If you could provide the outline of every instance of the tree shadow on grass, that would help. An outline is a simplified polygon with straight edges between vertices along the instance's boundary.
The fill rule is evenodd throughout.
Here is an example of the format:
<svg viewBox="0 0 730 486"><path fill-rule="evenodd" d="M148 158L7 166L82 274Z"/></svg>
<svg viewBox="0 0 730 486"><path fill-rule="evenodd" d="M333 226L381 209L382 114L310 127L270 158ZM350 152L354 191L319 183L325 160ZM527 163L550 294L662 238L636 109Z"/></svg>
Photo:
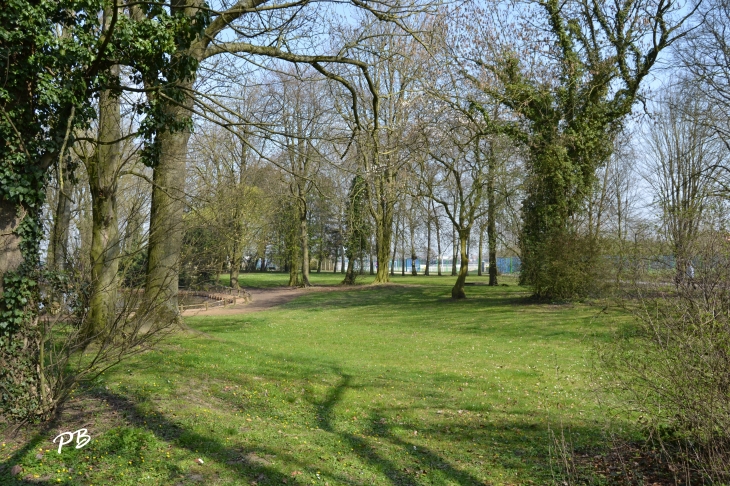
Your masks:
<svg viewBox="0 0 730 486"><path fill-rule="evenodd" d="M368 463L381 471L393 485L415 486L421 484L418 477L422 474L437 474L444 480L461 485L478 485L491 484L458 467L450 460L432 449L398 437L392 424L388 423L385 413L373 413L369 418L370 429L369 434L385 440L399 449L401 457L407 456L417 466L405 467L399 466L396 462L380 453L364 438L350 432L338 430L334 410L350 387L352 376L342 373L340 383L333 387L323 400L312 404L318 407L317 420L319 427L342 438L360 458L363 462ZM502 427L490 425L479 430L465 426L448 431L454 441L469 441L483 436L498 437L504 442L499 449L502 453L502 459L498 461L504 467L514 467L514 462L528 462L532 469L542 469L547 476L550 466L548 457L531 457L522 449L531 440L550 435L546 429L538 430L535 424L525 423L520 430L532 432L531 436L519 437L514 432ZM426 426L421 425L421 432L432 436L444 432L434 425ZM511 432L516 438L508 440L504 439L505 432ZM419 470L420 465L427 467L432 471Z"/></svg>
<svg viewBox="0 0 730 486"><path fill-rule="evenodd" d="M199 450L206 450L205 455L214 458L218 464L224 464L230 470L239 476L243 484L256 484L260 485L271 484L297 484L296 479L289 476L269 464L269 457L282 457L282 451L265 447L245 448L230 446L225 444L213 437L189 430L180 424L163 416L161 413L151 417L141 409L140 404L123 395L100 390L95 393L99 398L109 403L114 410L125 414L130 425L148 430L161 440L172 444L197 456ZM285 457L285 462L303 470L311 469L307 465L299 463L293 457ZM199 472L204 472L204 465Z"/></svg>
<svg viewBox="0 0 730 486"><path fill-rule="evenodd" d="M341 382L330 391L325 399L317 405L319 409L317 420L319 427L344 439L362 460L375 466L395 485L415 486L419 484L411 474L402 470L392 461L378 454L378 452L371 448L367 441L358 437L354 434L337 430L334 423L334 409L341 400L344 393L350 386L351 376L343 373ZM468 482L456 481L460 484L477 484L476 479L464 474L460 471L451 471L450 477L454 478L474 480ZM403 451L408 455L411 451Z"/></svg>

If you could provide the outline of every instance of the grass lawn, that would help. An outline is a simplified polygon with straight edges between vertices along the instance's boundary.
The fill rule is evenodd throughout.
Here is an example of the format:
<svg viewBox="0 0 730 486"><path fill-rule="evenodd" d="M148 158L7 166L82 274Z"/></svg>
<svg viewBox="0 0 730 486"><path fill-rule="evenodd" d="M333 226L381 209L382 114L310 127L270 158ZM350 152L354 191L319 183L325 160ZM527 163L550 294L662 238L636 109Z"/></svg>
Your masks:
<svg viewBox="0 0 730 486"><path fill-rule="evenodd" d="M318 484L323 485L503 485L552 484L558 467L554 436L565 430L575 450L596 450L605 445L606 413L597 406L589 385L593 378L590 357L593 339L607 339L607 324L598 307L538 304L527 299L528 293L508 278L509 287L485 287L486 277L468 279L478 284L467 288L468 300L455 302L449 298L454 277L394 277L394 286L362 286L347 292L309 292L279 308L252 314L189 318L186 322L195 331L171 337L156 351L140 355L105 373L97 385L74 398L52 429L35 428L14 439L6 438L0 449L0 484L137 485L195 484L216 485ZM59 455L52 440L61 430L73 430L85 425L93 440L81 450L67 445ZM269 287L286 283L286 274L253 274L240 277L244 287ZM338 284L343 275L313 274L314 284ZM10 466L21 464L23 473L11 477Z"/></svg>

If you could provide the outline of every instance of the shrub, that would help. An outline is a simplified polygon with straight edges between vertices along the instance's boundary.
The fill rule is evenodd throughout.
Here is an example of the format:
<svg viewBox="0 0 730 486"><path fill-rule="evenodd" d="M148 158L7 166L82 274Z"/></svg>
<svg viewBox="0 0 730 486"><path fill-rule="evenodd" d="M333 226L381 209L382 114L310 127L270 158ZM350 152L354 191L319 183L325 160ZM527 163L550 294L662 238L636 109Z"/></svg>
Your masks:
<svg viewBox="0 0 730 486"><path fill-rule="evenodd" d="M625 392L625 404L640 413L653 436L665 442L670 438L675 450L684 450L683 457L674 456L686 466L697 471L709 479L726 482L730 476L730 244L718 235L707 237L698 245L700 249L692 259L695 270L695 277L684 279L679 285L672 282L636 289L640 298L625 302L635 318L603 356L610 370L614 372L618 384Z"/></svg>

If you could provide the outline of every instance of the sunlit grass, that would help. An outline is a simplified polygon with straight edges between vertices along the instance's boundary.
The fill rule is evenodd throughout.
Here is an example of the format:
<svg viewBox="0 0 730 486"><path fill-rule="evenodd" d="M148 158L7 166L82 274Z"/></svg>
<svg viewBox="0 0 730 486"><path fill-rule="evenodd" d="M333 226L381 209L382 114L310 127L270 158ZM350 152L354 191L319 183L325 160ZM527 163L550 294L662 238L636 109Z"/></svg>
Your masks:
<svg viewBox="0 0 730 486"><path fill-rule="evenodd" d="M0 449L5 465L23 464L23 475L61 484L332 484L461 484L552 484L555 463L550 459L551 431L569 430L573 448L603 447L606 419L589 389L592 340L608 337L597 308L580 305L547 305L529 301L527 291L514 285L492 288L477 284L466 289L470 299L456 303L449 298L453 277L394 277L394 284L419 284L423 286L364 286L352 292L310 292L278 309L256 314L189 318L186 323L197 332L173 337L159 350L138 357L105 374L94 393L111 404L89 417L92 442L83 449L66 448L59 456L45 433L19 449ZM253 288L286 284L286 274L243 274L240 282ZM335 285L335 276L314 275L314 284ZM0 484L14 484L7 472L0 472ZM50 449L36 460L37 448ZM486 283L486 276L469 280Z"/></svg>

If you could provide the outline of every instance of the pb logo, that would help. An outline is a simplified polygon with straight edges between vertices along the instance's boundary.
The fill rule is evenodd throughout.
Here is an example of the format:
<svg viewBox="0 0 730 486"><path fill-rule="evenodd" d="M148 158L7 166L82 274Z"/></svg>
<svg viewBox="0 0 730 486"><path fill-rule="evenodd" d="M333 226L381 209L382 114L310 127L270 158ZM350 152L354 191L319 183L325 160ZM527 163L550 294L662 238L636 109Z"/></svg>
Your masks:
<svg viewBox="0 0 730 486"><path fill-rule="evenodd" d="M53 441L54 443L60 439L59 443L58 452L60 454L64 445L70 444L73 440L74 436L76 436L76 444L75 448L79 449L87 445L91 438L88 434L87 429L83 428L73 432L64 432L58 435ZM64 439L67 437L67 440Z"/></svg>

